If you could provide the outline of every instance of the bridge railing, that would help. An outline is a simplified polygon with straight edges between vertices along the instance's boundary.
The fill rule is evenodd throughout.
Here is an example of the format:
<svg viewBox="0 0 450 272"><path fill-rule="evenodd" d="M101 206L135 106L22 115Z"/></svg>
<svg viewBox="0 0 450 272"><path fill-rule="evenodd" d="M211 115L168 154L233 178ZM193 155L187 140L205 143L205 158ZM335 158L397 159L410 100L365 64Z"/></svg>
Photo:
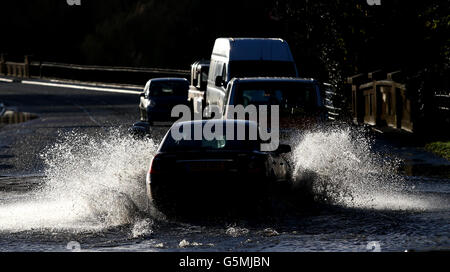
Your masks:
<svg viewBox="0 0 450 272"><path fill-rule="evenodd" d="M11 76L9 77L27 78L30 76L29 71L29 60L28 56L25 56L24 61L24 62L5 61L5 60L2 54L0 57L0 75Z"/></svg>
<svg viewBox="0 0 450 272"><path fill-rule="evenodd" d="M403 130L411 132L415 130L414 114L412 110L413 107L411 99L407 96L407 91L404 83L396 81L396 76L400 75L400 71L384 74L380 71L376 71L368 74L361 74L348 78L348 83L352 85L352 109L354 118L354 122L367 124L380 127L389 127Z"/></svg>
<svg viewBox="0 0 450 272"><path fill-rule="evenodd" d="M438 115L445 121L447 125L450 124L450 90L446 90L440 89L442 90L434 90L433 95L433 103L435 106L437 114Z"/></svg>
<svg viewBox="0 0 450 272"><path fill-rule="evenodd" d="M144 85L148 79L158 77L179 77L190 78L190 70L173 69L151 68L124 67L102 66L81 65L49 62L30 61L28 56L25 55L24 62L16 62L6 61L3 55L0 58L0 75L21 78L52 78L85 81L112 83L131 84Z"/></svg>
<svg viewBox="0 0 450 272"><path fill-rule="evenodd" d="M397 71L386 74L379 70L366 74L359 74L348 78L347 83L352 85L352 107L353 121L360 124L364 123L372 126L393 128L410 132L425 132L426 128L442 126L448 126L450 122L450 91L446 88L439 90L432 88L421 90L422 94L422 98L418 98L418 91L414 89L410 86L408 91L406 81L402 75L401 71ZM427 97L423 99L424 92ZM422 108L427 108L425 113Z"/></svg>

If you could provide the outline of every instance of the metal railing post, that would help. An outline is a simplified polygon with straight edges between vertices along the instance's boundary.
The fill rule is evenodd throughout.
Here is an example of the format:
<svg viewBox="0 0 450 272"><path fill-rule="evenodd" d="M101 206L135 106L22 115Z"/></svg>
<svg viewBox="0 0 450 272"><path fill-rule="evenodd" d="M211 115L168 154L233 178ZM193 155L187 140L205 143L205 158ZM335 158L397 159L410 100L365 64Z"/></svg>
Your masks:
<svg viewBox="0 0 450 272"><path fill-rule="evenodd" d="M5 75L5 66L4 68L5 64L4 55L2 54L0 54L0 75Z"/></svg>
<svg viewBox="0 0 450 272"><path fill-rule="evenodd" d="M360 90L360 86L362 82L367 78L364 74L359 74L354 76L350 77L347 78L347 83L352 85L352 103L353 119L354 123L363 123L364 121L364 115L365 111L364 98Z"/></svg>

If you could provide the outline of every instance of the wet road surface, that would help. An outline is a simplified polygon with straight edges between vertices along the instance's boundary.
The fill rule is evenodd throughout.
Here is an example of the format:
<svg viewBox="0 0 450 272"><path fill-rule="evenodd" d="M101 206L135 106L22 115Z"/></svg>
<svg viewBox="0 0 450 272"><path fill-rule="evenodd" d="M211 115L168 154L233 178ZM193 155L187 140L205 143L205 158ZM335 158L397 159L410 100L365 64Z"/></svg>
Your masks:
<svg viewBox="0 0 450 272"><path fill-rule="evenodd" d="M450 178L448 174L448 162L417 148L394 144L382 139L368 139L362 134L349 128L329 129L306 133L292 143L293 148L292 161L299 173L313 173L316 201L302 207L293 208L275 204L273 215L259 218L235 218L173 221L156 212L149 213L146 205L144 180L146 169L167 126L155 129L151 139L137 140L129 136L125 130L138 118L138 95L109 93L11 83L0 83L0 101L13 111L34 113L39 118L22 123L0 127L0 251L66 251L68 243L79 245L82 250L105 251L359 251L450 250Z"/></svg>

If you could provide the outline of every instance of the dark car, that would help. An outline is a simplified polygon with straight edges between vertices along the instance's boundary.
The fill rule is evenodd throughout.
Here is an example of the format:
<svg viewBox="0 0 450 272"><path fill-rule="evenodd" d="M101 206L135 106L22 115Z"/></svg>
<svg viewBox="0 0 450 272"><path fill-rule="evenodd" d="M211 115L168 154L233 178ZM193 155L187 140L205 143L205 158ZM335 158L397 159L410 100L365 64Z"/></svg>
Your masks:
<svg viewBox="0 0 450 272"><path fill-rule="evenodd" d="M324 106L319 83L313 79L291 78L274 78L260 77L258 78L235 78L230 81L224 99L224 105L218 105L225 110L223 114L226 119L235 119L234 113L231 106L241 105L245 107L252 105L258 106L263 105L279 105L279 124L281 129L290 129L294 128L298 129L307 128L322 123L326 120L326 111Z"/></svg>
<svg viewBox="0 0 450 272"><path fill-rule="evenodd" d="M149 199L157 209L167 214L204 214L224 212L228 213L257 209L268 203L272 192L288 189L291 185L291 168L283 153L291 152L290 145L280 145L276 151L270 152L260 152L261 141L258 135L255 139L237 140L236 135L238 126L244 127L248 136L251 129L257 129L257 124L251 121L239 120L211 120L207 121L192 121L175 123L164 138L157 153L154 157L147 175L147 192ZM223 135L212 140L194 140L195 125L203 129L206 124L211 125L222 126ZM173 130L192 135L191 140L185 139L175 140L171 132ZM232 126L235 134L233 139L226 134L227 126ZM190 130L184 131L189 126Z"/></svg>
<svg viewBox="0 0 450 272"><path fill-rule="evenodd" d="M140 95L140 101L139 105L141 121L147 121L150 125L155 121L174 121L174 118L170 117L172 108L177 105L188 105L189 80L182 78L155 78L150 80L149 80L145 86L144 90Z"/></svg>

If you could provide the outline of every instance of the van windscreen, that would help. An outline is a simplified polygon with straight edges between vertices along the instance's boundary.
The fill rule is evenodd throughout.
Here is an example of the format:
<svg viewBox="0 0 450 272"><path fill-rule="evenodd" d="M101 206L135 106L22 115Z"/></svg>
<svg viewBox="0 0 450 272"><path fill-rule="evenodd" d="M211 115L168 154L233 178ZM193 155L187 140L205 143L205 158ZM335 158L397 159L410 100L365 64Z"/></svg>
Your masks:
<svg viewBox="0 0 450 272"><path fill-rule="evenodd" d="M292 77L296 77L297 75L294 63L285 61L230 61L229 65L230 79L236 77Z"/></svg>

